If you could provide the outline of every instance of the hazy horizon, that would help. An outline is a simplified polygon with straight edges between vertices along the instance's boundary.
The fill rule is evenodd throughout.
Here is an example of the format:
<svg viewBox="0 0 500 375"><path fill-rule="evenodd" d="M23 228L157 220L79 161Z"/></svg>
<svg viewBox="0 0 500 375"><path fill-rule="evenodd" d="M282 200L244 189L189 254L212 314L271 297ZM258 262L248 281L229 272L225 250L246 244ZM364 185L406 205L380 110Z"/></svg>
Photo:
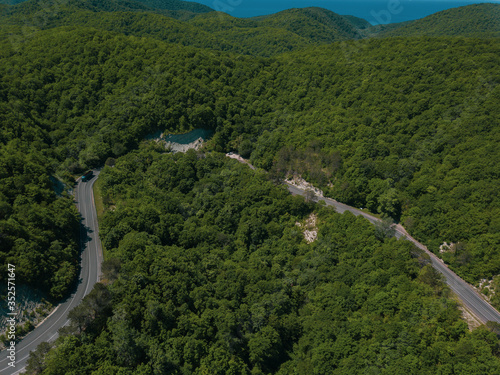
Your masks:
<svg viewBox="0 0 500 375"><path fill-rule="evenodd" d="M236 17L252 17L272 14L286 9L310 7L314 6L325 8L342 15L353 15L364 19L373 24L382 24L402 22L419 19L443 10L467 5L483 3L491 3L500 4L500 1L448 0L358 0L351 1L346 0L198 0L196 2L209 6L215 10L222 11Z"/></svg>

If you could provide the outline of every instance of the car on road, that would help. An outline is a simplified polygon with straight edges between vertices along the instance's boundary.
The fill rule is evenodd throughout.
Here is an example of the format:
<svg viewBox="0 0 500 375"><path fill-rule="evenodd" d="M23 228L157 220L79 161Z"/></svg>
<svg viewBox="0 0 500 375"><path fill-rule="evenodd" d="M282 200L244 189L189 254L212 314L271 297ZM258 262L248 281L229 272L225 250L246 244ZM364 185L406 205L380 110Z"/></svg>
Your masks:
<svg viewBox="0 0 500 375"><path fill-rule="evenodd" d="M93 176L93 172L94 171L90 170L86 172L85 172L82 176L81 178L82 182L86 182L90 180L90 178L91 180Z"/></svg>

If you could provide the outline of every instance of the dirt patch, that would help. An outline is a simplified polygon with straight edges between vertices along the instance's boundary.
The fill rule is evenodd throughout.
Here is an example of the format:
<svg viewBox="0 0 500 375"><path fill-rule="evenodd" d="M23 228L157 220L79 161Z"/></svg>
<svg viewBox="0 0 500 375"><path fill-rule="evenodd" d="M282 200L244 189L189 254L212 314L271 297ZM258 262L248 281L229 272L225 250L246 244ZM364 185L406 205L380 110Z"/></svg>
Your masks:
<svg viewBox="0 0 500 375"><path fill-rule="evenodd" d="M467 310L461 305L459 303L458 308L461 310L462 314L462 318L467 322L469 330L471 331L477 328L483 324L477 319Z"/></svg>
<svg viewBox="0 0 500 375"><path fill-rule="evenodd" d="M303 234L305 239L307 243L311 243L315 241L317 238L318 233L317 220L317 216L313 213L309 215L309 216L304 223L296 222L296 225L303 229Z"/></svg>
<svg viewBox="0 0 500 375"><path fill-rule="evenodd" d="M478 287L475 287L476 290L483 295L483 296L487 301L491 302L491 298L495 295L498 289L500 281L500 275L497 275L490 279L481 279Z"/></svg>
<svg viewBox="0 0 500 375"><path fill-rule="evenodd" d="M442 253L451 252L449 251L454 251L454 248L455 244L453 243L448 244L447 242L443 242L440 246L439 248L439 252Z"/></svg>
<svg viewBox="0 0 500 375"><path fill-rule="evenodd" d="M199 150L203 145L203 140L201 137L196 140L195 141L188 144L183 144L172 142L165 142L164 140L165 146L165 147L175 153L176 152L180 152L184 153L188 151L190 149Z"/></svg>
<svg viewBox="0 0 500 375"><path fill-rule="evenodd" d="M231 152L230 152L225 155L228 157L234 159L240 162L241 163L247 164L251 169L255 170L255 167L249 163L249 162L239 155L235 153Z"/></svg>

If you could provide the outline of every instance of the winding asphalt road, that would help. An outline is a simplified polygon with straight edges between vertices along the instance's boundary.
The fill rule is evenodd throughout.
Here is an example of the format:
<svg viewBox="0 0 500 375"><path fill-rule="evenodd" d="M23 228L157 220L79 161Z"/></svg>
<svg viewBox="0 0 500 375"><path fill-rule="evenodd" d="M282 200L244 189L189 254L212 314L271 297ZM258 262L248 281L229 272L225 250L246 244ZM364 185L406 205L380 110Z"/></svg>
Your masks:
<svg viewBox="0 0 500 375"><path fill-rule="evenodd" d="M462 303L463 306L477 319L484 324L490 321L500 323L500 313L494 308L469 284L463 280L446 266L443 261L430 251L422 244L409 235L401 225L394 225L395 237L399 239L405 239L410 241L430 256L432 266L444 276L446 282ZM314 201L323 201L328 206L334 207L338 213L350 212L357 216L360 215L364 217L373 224L378 224L381 220L367 213L355 208L342 203L338 202L333 199L315 196ZM306 191L288 183L285 183L289 191L294 195L306 196ZM247 165L252 169L256 169L248 161L233 153L228 153L227 156Z"/></svg>
<svg viewBox="0 0 500 375"><path fill-rule="evenodd" d="M58 336L58 329L68 324L68 312L78 305L82 300L92 289L95 283L99 281L101 272L102 254L101 244L99 239L97 217L93 196L92 187L99 173L98 171L94 171L94 177L88 182L78 181L75 193L77 207L82 217L81 227L81 269L77 287L71 295L64 301L39 325L16 345L15 367L10 367L7 350L0 351L0 375L10 375L22 373L26 365L30 352L35 350L40 343L55 340Z"/></svg>
<svg viewBox="0 0 500 375"><path fill-rule="evenodd" d="M465 308L483 324L489 321L500 323L500 313L494 308L470 285L463 280L446 266L443 261L430 251L422 244L409 235L401 225L394 226L396 238L408 240L412 242L419 248L427 253L430 257L432 266L444 276L446 281L450 288L457 296L461 301ZM348 211L357 216L361 215L374 224L380 222L381 220L362 211L329 198L319 197L315 196L314 201L324 201L327 206L331 206L335 208L337 212L342 213ZM286 184L289 191L295 195L305 195L305 191L290 184Z"/></svg>
<svg viewBox="0 0 500 375"><path fill-rule="evenodd" d="M79 304L85 295L91 291L95 283L99 281L101 272L102 250L98 235L98 228L97 217L94 203L92 187L99 173L95 170L94 177L88 182L78 182L76 189L76 200L78 209L82 216L82 236L81 271L78 286L72 295L57 307L55 311L21 341L16 346L16 353L15 368L9 366L8 352L5 350L0 353L0 375L12 375L22 373L30 353L42 342L55 340L58 336L58 329L70 323L67 317L69 311ZM478 292L454 273L436 256L423 245L409 235L402 226L398 225L395 228L395 236L399 239L405 239L410 241L429 255L433 267L443 274L447 283L452 291L456 294L466 308L479 320L483 323L490 321L500 322L500 313L481 297ZM329 198L315 197L315 201L324 201L327 206L333 206L339 214L348 211L356 215L361 215L374 224L379 223L379 219L353 207L346 205ZM305 191L287 183L288 190L295 195L305 195Z"/></svg>

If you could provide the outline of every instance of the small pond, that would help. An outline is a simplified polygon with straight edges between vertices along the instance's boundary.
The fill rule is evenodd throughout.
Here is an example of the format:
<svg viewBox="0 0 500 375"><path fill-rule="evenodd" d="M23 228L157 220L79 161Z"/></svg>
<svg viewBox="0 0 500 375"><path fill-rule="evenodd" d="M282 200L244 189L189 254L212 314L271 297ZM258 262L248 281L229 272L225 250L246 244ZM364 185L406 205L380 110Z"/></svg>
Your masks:
<svg viewBox="0 0 500 375"><path fill-rule="evenodd" d="M188 133L182 134L172 134L164 135L163 138L166 142L170 142L184 145L189 144L201 138L205 141L212 136L214 132L213 130L205 129L195 129Z"/></svg>

